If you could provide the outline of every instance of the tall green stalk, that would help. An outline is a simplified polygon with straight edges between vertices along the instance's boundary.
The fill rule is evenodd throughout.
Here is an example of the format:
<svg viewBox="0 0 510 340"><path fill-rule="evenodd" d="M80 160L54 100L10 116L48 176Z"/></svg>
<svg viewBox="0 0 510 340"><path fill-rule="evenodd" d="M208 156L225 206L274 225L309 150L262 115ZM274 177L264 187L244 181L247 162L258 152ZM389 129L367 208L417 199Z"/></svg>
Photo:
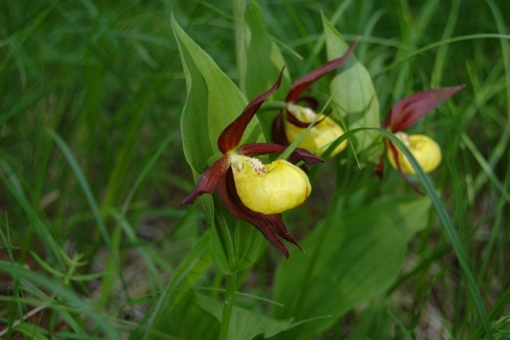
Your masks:
<svg viewBox="0 0 510 340"><path fill-rule="evenodd" d="M226 291L222 318L220 328L219 340L224 340L228 339L229 329L233 306L234 302L234 298L236 285L237 275L237 271L233 271L235 272L231 275L227 275L226 280Z"/></svg>

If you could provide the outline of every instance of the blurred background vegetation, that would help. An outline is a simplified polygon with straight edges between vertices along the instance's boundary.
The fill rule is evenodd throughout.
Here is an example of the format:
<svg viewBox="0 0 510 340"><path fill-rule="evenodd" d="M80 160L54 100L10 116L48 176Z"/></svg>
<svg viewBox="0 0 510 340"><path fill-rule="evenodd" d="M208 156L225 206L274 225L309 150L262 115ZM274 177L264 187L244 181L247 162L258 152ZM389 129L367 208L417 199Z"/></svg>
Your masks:
<svg viewBox="0 0 510 340"><path fill-rule="evenodd" d="M195 185L182 151L179 122L186 95L184 76L170 22L171 12L186 31L215 61L235 82L237 78L234 27L230 1L175 1L169 0L119 1L54 1L0 0L0 259L7 261L0 266L0 333L14 336L6 327L20 320L17 336L44 333L36 324L50 332L60 332L59 338L89 338L90 334L108 334L108 326L129 332L145 321L177 265L206 228L201 210L179 203ZM423 89L467 84L465 89L446 105L453 114L443 114L439 108L412 129L433 136L443 148L444 163L432 176L462 241L492 322L510 313L510 237L508 214L510 170L508 146L510 136L510 38L508 30L510 7L509 1L369 0L320 1L260 0L269 31L283 52L293 79L327 60L320 40L322 29L320 17L322 11L348 40L363 36L355 55L371 72L381 105L382 118L396 100ZM402 275L387 294L393 294L394 338L411 336L422 339L479 337L474 307L466 302L466 286L449 243L435 217L428 227L411 242ZM269 249L254 269L246 287L263 295L280 255ZM312 204L301 209L289 229L300 238L326 212L327 204ZM413 192L396 171L386 173L375 194ZM324 339L345 337L360 317L355 309L334 329L322 335ZM315 188L311 201L321 202L329 198L327 180ZM64 301L55 301L55 292L63 288L70 292ZM10 262L24 264L30 271L19 272ZM108 324L101 324L101 312L107 315ZM34 284L21 284L20 277ZM222 279L211 273L211 281Z"/></svg>

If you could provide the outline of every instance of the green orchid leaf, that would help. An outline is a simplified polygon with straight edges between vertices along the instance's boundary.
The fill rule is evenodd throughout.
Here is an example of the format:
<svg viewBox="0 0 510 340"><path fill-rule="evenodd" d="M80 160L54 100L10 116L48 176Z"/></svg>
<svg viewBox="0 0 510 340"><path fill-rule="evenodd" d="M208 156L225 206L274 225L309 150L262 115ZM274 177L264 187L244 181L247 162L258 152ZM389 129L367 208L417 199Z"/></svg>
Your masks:
<svg viewBox="0 0 510 340"><path fill-rule="evenodd" d="M168 339L207 340L214 340L218 339L220 322L221 322L224 303L194 291L190 290L183 297L177 306L174 313L167 319L167 329L165 333L159 332L155 338ZM234 305L231 318L228 340L234 340L241 339L245 340L267 338L272 337L281 332L289 328L292 320L276 320L264 315L253 312Z"/></svg>
<svg viewBox="0 0 510 340"><path fill-rule="evenodd" d="M181 119L181 127L184 151L187 161L195 172L201 174L208 166L208 160L219 152L217 145L218 138L222 131L236 118L240 115L246 105L247 101L231 79L223 72L219 68L206 52L197 45L180 27L172 17L172 24L179 49L185 75L188 96L183 111ZM257 140L261 132L257 119L253 119L246 130L244 140Z"/></svg>
<svg viewBox="0 0 510 340"><path fill-rule="evenodd" d="M277 320L264 315L253 312L234 305L231 319L228 339L231 340L244 339L248 340L261 337L266 338L270 338L290 327L292 319L282 320ZM223 303L220 302L201 294L196 294L198 302L202 309L213 315L220 322L223 312Z"/></svg>
<svg viewBox="0 0 510 340"><path fill-rule="evenodd" d="M408 240L419 230L425 227L431 202L425 197L408 196L395 198L391 197L382 198L371 205L351 212L341 213L339 209L332 209L332 213L301 244L307 254L291 251L291 261L282 262L276 272L273 299L285 305L285 307L275 307L273 315L279 319L294 317L298 325L283 333L281 339L307 339L312 335L328 328L358 303L379 294L389 287L399 273L403 260ZM316 320L300 323L300 321L315 319Z"/></svg>
<svg viewBox="0 0 510 340"><path fill-rule="evenodd" d="M252 265L257 260L264 237L250 224L238 220L231 215L220 200L215 207L216 211L214 225L211 231L210 243L211 251L216 250L216 256L213 256L214 263L219 270L228 275L232 275L235 271L245 269ZM225 238L230 238L235 249L230 249L224 242Z"/></svg>
<svg viewBox="0 0 510 340"><path fill-rule="evenodd" d="M233 9L236 37L237 66L238 66L240 88L247 98L253 98L271 87L285 63L285 61L277 45L271 38L266 27L263 13L258 3L254 0L233 0ZM290 87L290 76L286 68L280 88L272 97L273 99L283 101ZM270 136L270 128L273 120L277 112L273 114L267 113L257 115L264 129L264 134L266 138ZM269 98L267 102L271 102Z"/></svg>
<svg viewBox="0 0 510 340"><path fill-rule="evenodd" d="M198 340L217 340L219 334L220 322L210 313L204 310L199 303L196 293L193 290L189 290L177 307L176 310L167 321L169 330L165 333L166 337L160 336L159 339L175 339Z"/></svg>
<svg viewBox="0 0 510 340"><path fill-rule="evenodd" d="M391 301L385 298L379 298L364 309L360 317L353 330L345 340L362 340L369 339L388 340L392 339L391 333L391 322L389 312Z"/></svg>
<svg viewBox="0 0 510 340"><path fill-rule="evenodd" d="M330 83L330 91L333 97L332 105L333 111L333 115L340 121L345 122L347 129L350 130L362 127L381 127L379 103L370 75L364 66L352 54L345 64L340 69L338 73ZM383 151L383 145L380 135L376 132L368 131L364 133L357 134L349 140L354 146L354 151L358 154L358 158L363 162L365 160L372 163L377 163L379 157ZM322 15L326 43L328 60L332 60L344 54L348 47L340 34L328 20Z"/></svg>
<svg viewBox="0 0 510 340"><path fill-rule="evenodd" d="M233 9L236 37L236 49L240 88L247 98L252 98L265 91L273 85L276 78L285 64L285 61L278 47L268 34L262 10L255 0L233 0ZM286 70L279 90L272 97L283 101L290 87L290 78L287 70Z"/></svg>
<svg viewBox="0 0 510 340"><path fill-rule="evenodd" d="M219 68L206 52L197 45L182 29L172 16L172 25L179 49L185 76L188 95L181 119L181 127L184 152L187 160L191 167L195 183L202 172L210 166L209 161L220 152L216 143L221 133L232 121L239 116L247 104L246 99L235 85ZM232 218L226 209L222 209L216 213L215 207L224 206L217 196L203 195L200 200L205 212L207 223L212 226L211 238L211 254L215 264L226 274L246 268L256 260L263 237L254 227L245 222ZM258 120L254 118L245 131L241 144L247 141L254 142L265 142ZM214 237L220 234L224 238L235 240L234 249L230 250L226 248L224 239L220 242L215 242ZM219 226L215 221L228 221L222 234L216 230ZM228 266L224 267L225 259Z"/></svg>
<svg viewBox="0 0 510 340"><path fill-rule="evenodd" d="M169 334L170 330L170 325L168 321L171 316L177 314L176 309L183 299L185 300L192 287L202 274L211 266L212 262L208 246L209 235L206 232L199 240L192 249L181 262L179 266L173 274L172 279L161 296L153 313L153 320L151 324L147 329L145 333L144 340L159 339L161 334Z"/></svg>

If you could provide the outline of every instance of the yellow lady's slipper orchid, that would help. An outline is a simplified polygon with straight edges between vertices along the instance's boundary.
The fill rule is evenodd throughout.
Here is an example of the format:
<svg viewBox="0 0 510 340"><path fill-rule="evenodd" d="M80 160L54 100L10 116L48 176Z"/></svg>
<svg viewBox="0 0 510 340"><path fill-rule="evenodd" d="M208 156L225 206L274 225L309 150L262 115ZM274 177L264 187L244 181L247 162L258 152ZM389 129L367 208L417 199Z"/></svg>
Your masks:
<svg viewBox="0 0 510 340"><path fill-rule="evenodd" d="M318 104L314 98L306 96L300 96L304 91L322 76L344 64L352 53L359 40L358 38L341 57L330 61L315 69L301 77L293 83L285 101L287 106L275 119L273 123L272 132L273 139L277 144L288 145L296 140L305 130L310 124L314 124L301 141L298 146L321 155L327 150L327 146L335 141L346 132L332 119L326 116L316 121L317 113L314 111ZM330 155L333 156L344 150L348 142L345 140L336 147ZM312 107L306 107L297 105L298 102L304 102Z"/></svg>
<svg viewBox="0 0 510 340"><path fill-rule="evenodd" d="M278 79L271 89L258 96L249 103L238 118L223 130L218 139L218 149L224 155L218 160L201 175L195 189L184 199L182 203L192 203L201 195L205 193L213 194L217 190L220 198L233 216L248 222L258 229L274 247L280 251L288 258L289 253L285 245L281 242L280 238L289 242L301 249L298 244L287 231L280 213L300 205L309 195L311 191L310 183L305 173L294 165L284 160L278 160L266 165L253 156L285 151L286 147L282 145L263 143L252 143L239 146L243 134L251 120L266 98L270 96L280 86L283 70ZM303 161L308 164L323 163L322 159L303 149L297 148L291 153L289 159L296 162Z"/></svg>
<svg viewBox="0 0 510 340"><path fill-rule="evenodd" d="M442 158L440 147L434 140L427 136L419 134L417 135L408 135L403 132L397 132L396 134L404 143L409 149L420 165L425 172L431 172L439 166ZM399 163L403 172L406 174L415 174L416 172L401 150L397 149ZM395 169L398 169L392 150L387 147L387 156L390 162Z"/></svg>
<svg viewBox="0 0 510 340"><path fill-rule="evenodd" d="M277 160L265 166L259 159L236 155L231 157L231 161L236 189L241 201L251 210L265 214L276 214L296 207L302 204L311 192L311 186L307 176L301 169L290 163L284 160Z"/></svg>
<svg viewBox="0 0 510 340"><path fill-rule="evenodd" d="M323 117L320 122L311 128L298 145L300 147L312 152L318 150L317 154L320 156L327 150L327 146L333 142L338 138L345 133L344 131L335 121L328 117ZM316 119L317 115L312 109L294 104L287 105L287 110L300 121L306 123L311 123ZM292 124L285 124L285 133L288 140L292 142L298 138L305 130L305 129ZM346 148L348 141L344 140L331 152L330 156L332 157L344 150Z"/></svg>
<svg viewBox="0 0 510 340"><path fill-rule="evenodd" d="M382 126L399 137L410 150L422 168L426 172L430 172L437 168L442 159L440 147L435 141L424 135L408 135L402 131L410 127L429 112L450 98L462 89L464 85L459 86L423 91L415 93L401 100L394 105ZM404 179L419 193L421 192L415 183L414 183L405 175L417 173L408 160L403 154L390 140L385 140L385 144L387 157L394 168L398 170ZM382 176L383 170L383 154L381 156L376 173Z"/></svg>

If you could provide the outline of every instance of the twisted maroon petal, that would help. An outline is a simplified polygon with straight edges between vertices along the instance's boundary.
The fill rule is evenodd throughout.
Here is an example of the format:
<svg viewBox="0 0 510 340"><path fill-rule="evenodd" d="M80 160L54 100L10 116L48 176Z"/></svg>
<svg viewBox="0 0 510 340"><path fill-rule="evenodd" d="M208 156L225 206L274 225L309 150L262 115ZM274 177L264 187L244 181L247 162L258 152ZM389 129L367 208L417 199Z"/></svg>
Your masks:
<svg viewBox="0 0 510 340"><path fill-rule="evenodd" d="M268 215L264 215L271 224L272 228L277 235L281 238L295 245L296 246L304 253L304 251L300 245L297 242L290 234L286 228L282 218L281 214L272 214Z"/></svg>
<svg viewBox="0 0 510 340"><path fill-rule="evenodd" d="M379 159L379 161L377 167L375 171L375 174L381 179L383 174L384 166L384 152Z"/></svg>
<svg viewBox="0 0 510 340"><path fill-rule="evenodd" d="M396 132L404 130L412 125L421 118L447 100L466 86L461 85L459 86L423 91L415 93L397 102L392 108L387 118L383 124L383 128L391 127L390 128L392 132Z"/></svg>
<svg viewBox="0 0 510 340"><path fill-rule="evenodd" d="M239 117L234 120L230 125L225 128L219 137L218 142L219 150L224 154L237 147L241 139L246 128L259 108L265 100L279 88L282 79L284 68L283 67L275 84L271 88L254 99L248 104Z"/></svg>
<svg viewBox="0 0 510 340"><path fill-rule="evenodd" d="M290 112L286 110L286 115L287 123L289 123L297 127L304 129L313 124L314 126L319 124L320 123L325 120L326 117L330 114L332 110L329 110L327 113L322 115L317 121L308 123L309 122L303 122L301 121Z"/></svg>
<svg viewBox="0 0 510 340"><path fill-rule="evenodd" d="M300 94L321 77L327 73L331 71L344 64L349 57L361 38L358 38L348 49L343 56L337 59L332 60L315 69L296 80L293 84L286 99L286 102L295 102L299 98Z"/></svg>
<svg viewBox="0 0 510 340"><path fill-rule="evenodd" d="M244 205L238 195L235 187L235 183L233 177L232 169L230 167L225 176L221 178L218 188L218 192L220 197L232 215L237 218L246 221L251 224L260 231L269 242L287 258L289 257L289 253L285 245L280 241L279 236L301 249L301 248L288 232L279 214L275 214L267 215L253 211Z"/></svg>
<svg viewBox="0 0 510 340"><path fill-rule="evenodd" d="M201 195L205 193L213 194L221 178L224 177L230 165L229 161L227 156L224 156L217 161L201 175L198 182L196 187L181 203L192 203Z"/></svg>
<svg viewBox="0 0 510 340"><path fill-rule="evenodd" d="M311 122L310 123L301 121L290 112L288 111L286 111L286 115L287 123L289 123L295 126L300 128L305 129L312 124L315 125L319 124L320 122L324 120L324 117L321 118L316 121L315 123Z"/></svg>
<svg viewBox="0 0 510 340"><path fill-rule="evenodd" d="M318 101L314 98L310 96L302 96L304 97L300 97L295 100L295 103L304 102L308 104L312 110L316 110L318 106Z"/></svg>
<svg viewBox="0 0 510 340"><path fill-rule="evenodd" d="M251 143L241 146L237 151L238 154L243 155L250 157L272 153L281 153L285 151L287 147L282 145L277 144L263 143ZM306 150L301 148L297 148L290 154L295 162L303 161L308 164L312 165L313 164L324 163L324 160L318 156L313 154Z"/></svg>
<svg viewBox="0 0 510 340"><path fill-rule="evenodd" d="M278 144L286 146L290 145L290 143L287 138L286 135L284 128L284 122L283 116L285 111L281 111L279 115L273 120L271 131L272 137L274 142Z"/></svg>
<svg viewBox="0 0 510 340"><path fill-rule="evenodd" d="M399 172L405 181L410 184L417 193L421 195L425 195L424 194L419 188L416 183L412 182L403 171L399 160L397 148L395 146L391 141L387 141L397 166L397 168Z"/></svg>
<svg viewBox="0 0 510 340"><path fill-rule="evenodd" d="M300 128L305 129L310 125L314 123L309 123L300 121L300 120L291 113L287 111L286 110L286 115L287 123L289 123L295 126Z"/></svg>

